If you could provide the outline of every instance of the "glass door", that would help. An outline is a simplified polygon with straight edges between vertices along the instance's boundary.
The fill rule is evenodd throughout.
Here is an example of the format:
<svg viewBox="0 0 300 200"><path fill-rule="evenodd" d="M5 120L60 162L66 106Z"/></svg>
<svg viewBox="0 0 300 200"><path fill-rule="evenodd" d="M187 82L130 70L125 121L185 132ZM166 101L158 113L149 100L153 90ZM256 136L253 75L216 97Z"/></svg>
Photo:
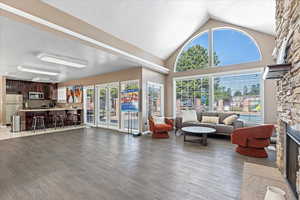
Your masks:
<svg viewBox="0 0 300 200"><path fill-rule="evenodd" d="M147 117L154 116L164 116L164 89L163 84L148 82L147 85Z"/></svg>
<svg viewBox="0 0 300 200"><path fill-rule="evenodd" d="M108 87L109 97L109 106L108 110L109 114L109 128L119 128L119 106L120 108L119 101L119 84L115 84Z"/></svg>
<svg viewBox="0 0 300 200"><path fill-rule="evenodd" d="M119 118L120 114L119 110L120 106L119 101L119 83L112 83L110 84L97 85L96 87L97 95L97 125L100 127L116 129L120 128L119 127Z"/></svg>
<svg viewBox="0 0 300 200"><path fill-rule="evenodd" d="M139 87L139 80L133 80L131 81L127 81L121 82L121 120L122 118L121 124L122 130L127 131L130 129L134 131L139 131L139 98L140 94Z"/></svg>
<svg viewBox="0 0 300 200"><path fill-rule="evenodd" d="M92 126L95 125L95 106L94 108L95 100L95 90L94 86L88 86L84 87L84 120L85 124L92 125Z"/></svg>
<svg viewBox="0 0 300 200"><path fill-rule="evenodd" d="M97 122L98 126L104 126L106 127L108 122L107 105L107 90L106 86L97 86L98 102L96 103L98 104L97 109L98 116L97 117L98 121Z"/></svg>

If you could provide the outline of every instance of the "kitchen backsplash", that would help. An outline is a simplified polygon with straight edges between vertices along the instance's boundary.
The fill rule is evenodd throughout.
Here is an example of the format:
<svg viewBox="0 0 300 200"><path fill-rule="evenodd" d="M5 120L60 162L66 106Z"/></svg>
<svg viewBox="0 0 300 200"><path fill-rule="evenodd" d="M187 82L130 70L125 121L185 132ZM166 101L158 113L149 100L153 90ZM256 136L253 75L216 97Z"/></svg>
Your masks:
<svg viewBox="0 0 300 200"><path fill-rule="evenodd" d="M46 108L50 107L51 103L52 105L52 100L27 100L25 104L26 104L27 108L33 109L37 108L41 108L45 107Z"/></svg>

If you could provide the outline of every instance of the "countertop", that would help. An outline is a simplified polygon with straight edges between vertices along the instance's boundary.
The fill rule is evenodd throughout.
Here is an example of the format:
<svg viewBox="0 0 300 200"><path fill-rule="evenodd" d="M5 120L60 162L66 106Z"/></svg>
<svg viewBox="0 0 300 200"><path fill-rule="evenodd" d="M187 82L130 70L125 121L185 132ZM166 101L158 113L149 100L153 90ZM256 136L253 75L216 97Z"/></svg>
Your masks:
<svg viewBox="0 0 300 200"><path fill-rule="evenodd" d="M18 111L21 112L38 112L53 111L71 111L82 110L82 108L46 108L44 109L22 109Z"/></svg>

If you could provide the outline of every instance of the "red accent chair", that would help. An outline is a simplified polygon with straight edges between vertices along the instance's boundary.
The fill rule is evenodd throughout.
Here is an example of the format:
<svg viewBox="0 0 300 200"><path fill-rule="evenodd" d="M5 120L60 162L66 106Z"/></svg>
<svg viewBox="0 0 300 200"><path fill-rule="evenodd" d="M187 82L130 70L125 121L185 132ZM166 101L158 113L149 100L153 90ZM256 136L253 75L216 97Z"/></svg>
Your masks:
<svg viewBox="0 0 300 200"><path fill-rule="evenodd" d="M149 118L150 131L152 131L152 138L159 138L157 139L165 138L169 138L169 136L168 132L173 130L174 124L173 126L173 121L174 120L165 118L165 124L155 124L153 119L154 118L150 117Z"/></svg>
<svg viewBox="0 0 300 200"><path fill-rule="evenodd" d="M272 125L260 125L260 126L241 128L234 130L231 135L231 142L238 145L238 147L236 147L236 152L237 152L243 155L254 157L258 157L263 158L268 157L268 155L264 148L270 145L270 138L272 135L275 127Z"/></svg>

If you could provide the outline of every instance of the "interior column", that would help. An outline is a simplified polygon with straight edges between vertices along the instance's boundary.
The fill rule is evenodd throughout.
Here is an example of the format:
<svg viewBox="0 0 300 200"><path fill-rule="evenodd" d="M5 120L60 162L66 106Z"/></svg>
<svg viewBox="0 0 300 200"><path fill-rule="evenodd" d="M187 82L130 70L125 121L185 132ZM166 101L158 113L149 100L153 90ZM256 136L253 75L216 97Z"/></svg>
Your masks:
<svg viewBox="0 0 300 200"><path fill-rule="evenodd" d="M6 77L4 76L0 76L0 125L6 125L6 105L5 107L6 101Z"/></svg>

